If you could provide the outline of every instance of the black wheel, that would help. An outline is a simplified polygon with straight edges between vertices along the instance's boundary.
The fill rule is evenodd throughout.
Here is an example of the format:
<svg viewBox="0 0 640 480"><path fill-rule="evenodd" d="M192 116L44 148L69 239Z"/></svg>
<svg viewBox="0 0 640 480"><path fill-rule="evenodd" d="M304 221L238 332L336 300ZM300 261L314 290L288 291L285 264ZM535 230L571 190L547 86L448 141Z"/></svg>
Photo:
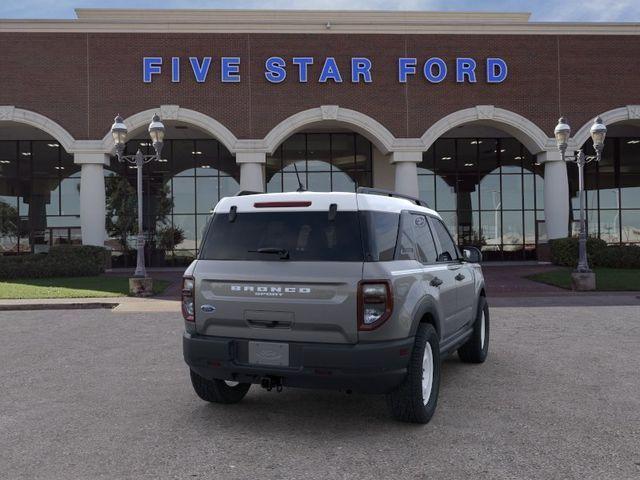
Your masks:
<svg viewBox="0 0 640 480"><path fill-rule="evenodd" d="M401 421L426 424L430 421L436 409L440 380L440 363L439 342L437 333L431 324L419 324L414 346L409 363L407 375L402 384L386 396L388 406L394 418Z"/></svg>
<svg viewBox="0 0 640 480"><path fill-rule="evenodd" d="M229 404L240 402L245 396L250 388L251 384L247 383L229 382L217 379L209 380L202 377L190 369L191 381L196 394L202 399L209 402Z"/></svg>
<svg viewBox="0 0 640 480"><path fill-rule="evenodd" d="M470 363L483 363L486 359L488 354L490 325L489 309L485 297L480 297L477 314L472 335L466 343L458 349L458 355L463 362Z"/></svg>

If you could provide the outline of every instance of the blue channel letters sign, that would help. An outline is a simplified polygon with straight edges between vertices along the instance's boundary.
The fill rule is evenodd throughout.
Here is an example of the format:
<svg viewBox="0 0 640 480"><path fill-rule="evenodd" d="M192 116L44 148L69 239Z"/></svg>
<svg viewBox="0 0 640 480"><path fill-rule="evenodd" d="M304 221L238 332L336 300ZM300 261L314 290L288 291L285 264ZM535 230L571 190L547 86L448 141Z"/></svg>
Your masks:
<svg viewBox="0 0 640 480"><path fill-rule="evenodd" d="M315 82L320 83L373 83L375 78L375 67L371 59L364 57L352 57L346 70L339 67L335 57L326 57L322 59L311 57L293 57L289 59L273 55L265 60L263 73L266 80L272 84L282 83L288 78L299 83ZM460 57L448 62L439 57L432 57L425 60L409 57L399 57L397 61L397 82L406 83L416 77L421 77L429 83L438 84L449 78L455 78L455 83L474 83L481 81L491 84L503 83L507 78L508 68L506 61L501 58L489 57L480 61L467 57ZM222 57L214 63L213 57L172 57L168 58L151 56L142 58L142 74L144 83L152 83L157 76L170 74L172 83L180 83L184 76L189 76L199 83L205 83L211 72L215 70L221 83L241 83L240 65L241 57Z"/></svg>

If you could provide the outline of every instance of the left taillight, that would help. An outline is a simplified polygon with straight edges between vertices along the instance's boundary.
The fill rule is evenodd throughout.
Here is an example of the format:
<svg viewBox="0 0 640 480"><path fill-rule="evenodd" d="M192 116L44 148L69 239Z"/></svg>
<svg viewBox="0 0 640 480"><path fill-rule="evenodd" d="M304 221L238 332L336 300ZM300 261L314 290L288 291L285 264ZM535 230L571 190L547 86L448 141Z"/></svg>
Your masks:
<svg viewBox="0 0 640 480"><path fill-rule="evenodd" d="M183 277L182 290L182 313L185 320L191 322L195 322L195 308L194 291L195 281L193 277Z"/></svg>

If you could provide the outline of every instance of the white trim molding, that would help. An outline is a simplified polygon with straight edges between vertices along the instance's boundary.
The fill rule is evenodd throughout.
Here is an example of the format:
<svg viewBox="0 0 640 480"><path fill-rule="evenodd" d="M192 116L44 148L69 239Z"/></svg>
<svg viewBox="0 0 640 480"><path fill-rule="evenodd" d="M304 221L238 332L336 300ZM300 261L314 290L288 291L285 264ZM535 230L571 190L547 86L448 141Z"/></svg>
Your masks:
<svg viewBox="0 0 640 480"><path fill-rule="evenodd" d="M322 123L340 125L345 126L369 139L382 153L386 154L393 150L394 143L396 139L390 131L380 123L371 117L357 111L333 105L324 105L319 107L301 111L283 120L270 131L263 139L263 146L267 153L273 153L282 142L295 133L305 128Z"/></svg>
<svg viewBox="0 0 640 480"><path fill-rule="evenodd" d="M196 127L204 131L212 136L222 143L231 153L235 153L237 140L236 136L226 127L218 121L202 113L175 105L161 105L159 108L151 109L139 112L125 119L124 122L130 132L147 126L154 114L158 113L163 121L170 120L182 122ZM114 154L114 142L110 131L106 133L102 140L102 148L105 153Z"/></svg>
<svg viewBox="0 0 640 480"><path fill-rule="evenodd" d="M604 112L599 115L607 127L613 124L625 121L638 121L640 124L640 105L626 105L628 106L621 107ZM594 116L578 130L570 140L568 150L575 150L580 149L585 142L590 138L590 129L596 116Z"/></svg>
<svg viewBox="0 0 640 480"><path fill-rule="evenodd" d="M516 138L533 154L555 148L555 142L545 134L543 130L526 118L516 113L490 105L479 105L473 107L453 112L434 123L421 137L425 150L431 147L436 140L453 128L466 124L475 123L493 126L502 130Z"/></svg>
<svg viewBox="0 0 640 480"><path fill-rule="evenodd" d="M0 123L5 121L25 124L39 129L52 136L69 153L73 152L73 147L75 140L69 132L56 122L38 113L8 105L6 106L0 106Z"/></svg>
<svg viewBox="0 0 640 480"><path fill-rule="evenodd" d="M0 19L0 32L83 32L97 33L116 32L155 33L293 33L316 34L444 34L467 35L483 34L494 35L640 35L640 24L628 22L529 22L530 14L525 12L490 13L484 12L372 11L310 10L271 10L179 9L76 9L77 19Z"/></svg>

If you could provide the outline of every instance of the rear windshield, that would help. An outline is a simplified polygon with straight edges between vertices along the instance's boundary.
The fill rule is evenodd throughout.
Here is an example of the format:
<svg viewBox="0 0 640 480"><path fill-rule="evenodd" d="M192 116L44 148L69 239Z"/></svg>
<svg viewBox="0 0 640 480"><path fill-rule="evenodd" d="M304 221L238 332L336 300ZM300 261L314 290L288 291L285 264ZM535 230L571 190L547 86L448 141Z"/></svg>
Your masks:
<svg viewBox="0 0 640 480"><path fill-rule="evenodd" d="M362 238L358 213L346 211L336 213L334 219L330 220L328 212L320 211L308 212L257 212L237 213L231 222L229 214L223 213L214 215L203 244L202 252L200 258L206 260L247 260L280 261L284 260L293 261L364 261Z"/></svg>

